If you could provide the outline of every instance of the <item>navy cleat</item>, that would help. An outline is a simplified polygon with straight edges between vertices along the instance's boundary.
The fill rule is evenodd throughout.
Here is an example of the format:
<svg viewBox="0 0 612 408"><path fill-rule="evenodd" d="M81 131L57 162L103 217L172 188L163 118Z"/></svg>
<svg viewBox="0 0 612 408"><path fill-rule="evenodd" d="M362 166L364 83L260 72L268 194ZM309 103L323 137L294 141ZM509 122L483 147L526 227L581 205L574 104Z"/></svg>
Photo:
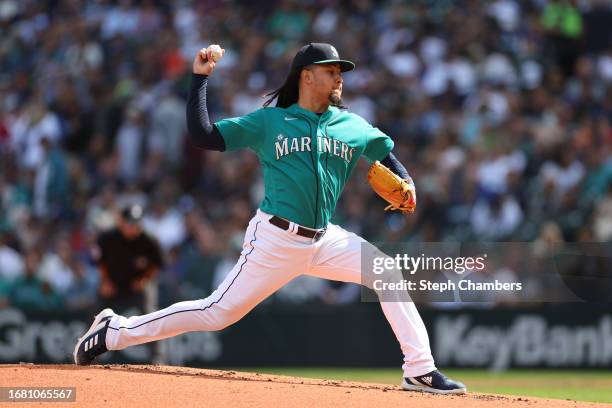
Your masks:
<svg viewBox="0 0 612 408"><path fill-rule="evenodd" d="M90 365L96 357L108 351L106 344L106 332L111 319L115 314L112 309L107 308L100 312L95 318L89 329L78 341L75 347L73 354L74 361L76 365Z"/></svg>
<svg viewBox="0 0 612 408"><path fill-rule="evenodd" d="M463 394L467 392L465 384L450 379L437 370L431 372L417 377L405 377L402 382L401 386L403 390L415 391L419 391L440 394Z"/></svg>

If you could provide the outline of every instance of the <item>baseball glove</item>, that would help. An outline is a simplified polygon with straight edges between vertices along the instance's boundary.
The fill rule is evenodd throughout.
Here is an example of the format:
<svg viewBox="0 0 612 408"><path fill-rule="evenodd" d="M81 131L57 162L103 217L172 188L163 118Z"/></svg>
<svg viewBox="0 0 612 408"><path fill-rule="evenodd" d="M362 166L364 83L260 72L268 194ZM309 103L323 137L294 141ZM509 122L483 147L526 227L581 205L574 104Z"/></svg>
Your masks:
<svg viewBox="0 0 612 408"><path fill-rule="evenodd" d="M416 197L415 188L412 180L404 180L378 161L375 161L371 166L368 172L368 181L374 191L390 204L384 210L398 210L402 212L414 212L416 207Z"/></svg>

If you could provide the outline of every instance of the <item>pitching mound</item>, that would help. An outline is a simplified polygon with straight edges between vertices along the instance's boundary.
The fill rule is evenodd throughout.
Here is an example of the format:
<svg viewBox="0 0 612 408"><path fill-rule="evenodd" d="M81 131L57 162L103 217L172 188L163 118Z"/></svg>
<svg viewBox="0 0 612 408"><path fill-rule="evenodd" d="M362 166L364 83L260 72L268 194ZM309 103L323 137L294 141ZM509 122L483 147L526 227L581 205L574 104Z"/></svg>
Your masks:
<svg viewBox="0 0 612 408"><path fill-rule="evenodd" d="M76 403L69 406L106 407L122 407L140 406L150 408L163 408L197 406L265 407L276 406L313 407L408 407L431 408L443 406L448 408L485 407L602 407L598 404L570 401L491 395L471 393L463 396L441 396L401 391L399 386L311 379L263 374L164 366L111 365L84 367L77 367L70 365L45 365L20 364L16 365L0 365L0 384L5 387L76 387ZM37 404L18 404L20 406L41 405Z"/></svg>

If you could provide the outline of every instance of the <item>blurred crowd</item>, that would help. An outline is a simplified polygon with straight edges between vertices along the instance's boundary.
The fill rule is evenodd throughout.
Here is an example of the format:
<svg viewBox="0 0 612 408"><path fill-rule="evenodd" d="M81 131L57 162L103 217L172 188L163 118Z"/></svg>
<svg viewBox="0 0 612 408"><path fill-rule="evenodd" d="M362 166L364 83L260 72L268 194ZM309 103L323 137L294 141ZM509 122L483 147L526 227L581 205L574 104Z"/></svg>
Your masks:
<svg viewBox="0 0 612 408"><path fill-rule="evenodd" d="M332 220L372 241L536 241L545 247L562 242L611 242L612 236L612 4L606 0L440 0L432 1L316 0L241 1L69 0L0 0L0 307L7 304L26 309L83 309L96 306L100 277L89 250L99 234L115 225L117 209L136 203L146 209L141 226L161 243L165 267L157 274L161 304L207 296L233 266L240 252L245 227L264 194L257 157L249 151L230 153L206 152L189 146L184 112L193 56L201 47L217 42L227 50L209 83L209 111L213 120L245 114L263 105L263 94L281 85L297 49L306 42L333 42L342 57L356 62L357 70L344 75L344 100L350 108L394 138L395 152L416 182L419 210L409 217L383 212L384 205L365 182L366 163L361 163L348 185ZM303 278L283 289L270 301L343 303L359 300L359 291L352 286Z"/></svg>

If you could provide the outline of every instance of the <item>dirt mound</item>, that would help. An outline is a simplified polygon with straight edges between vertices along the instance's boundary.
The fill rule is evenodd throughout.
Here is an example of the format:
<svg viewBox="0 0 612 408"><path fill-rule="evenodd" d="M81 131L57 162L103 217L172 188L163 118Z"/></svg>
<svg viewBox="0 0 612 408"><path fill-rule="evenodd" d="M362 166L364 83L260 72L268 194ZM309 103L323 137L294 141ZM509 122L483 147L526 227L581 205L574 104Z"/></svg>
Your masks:
<svg viewBox="0 0 612 408"><path fill-rule="evenodd" d="M401 391L399 386L326 380L320 380L264 374L165 366L113 365L78 367L71 365L48 365L17 364L13 365L0 365L0 385L6 387L76 387L76 403L69 406L106 407L121 407L140 406L150 408L163 408L196 406L266 407L275 406L309 407L408 407L431 408L443 406L448 408L485 407L603 407L599 404L523 397L491 395L472 393L462 396L441 396ZM25 407L31 404L18 404Z"/></svg>

